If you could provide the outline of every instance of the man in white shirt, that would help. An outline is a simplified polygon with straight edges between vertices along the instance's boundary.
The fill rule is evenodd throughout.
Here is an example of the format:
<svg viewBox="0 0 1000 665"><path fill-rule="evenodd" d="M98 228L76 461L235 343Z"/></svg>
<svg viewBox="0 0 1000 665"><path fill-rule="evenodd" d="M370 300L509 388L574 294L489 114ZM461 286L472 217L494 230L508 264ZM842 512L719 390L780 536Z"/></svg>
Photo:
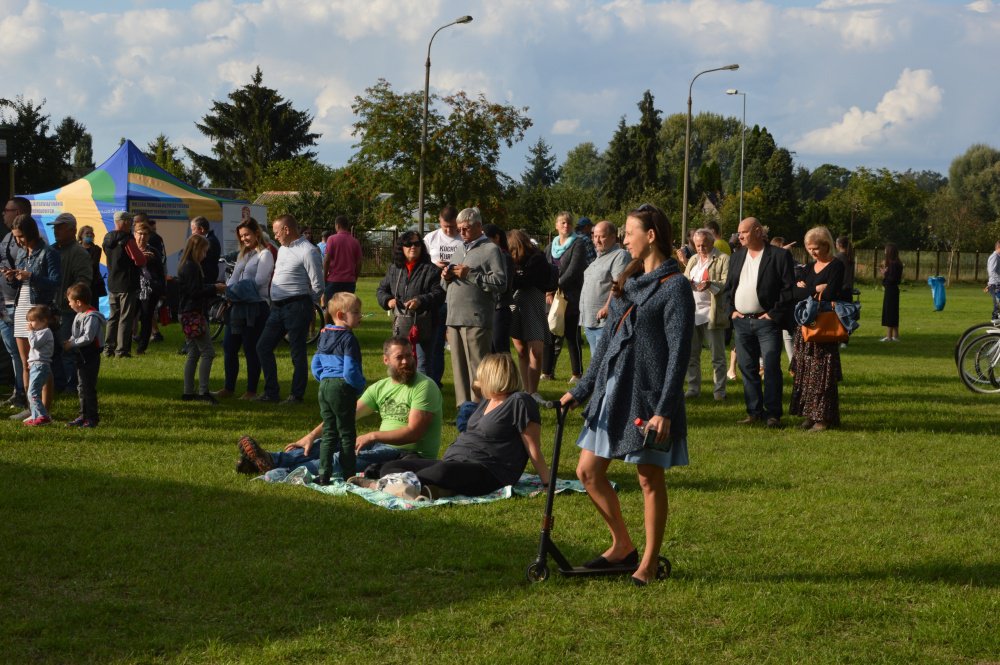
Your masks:
<svg viewBox="0 0 1000 665"><path fill-rule="evenodd" d="M994 253L989 256L987 265L988 281L985 291L992 294L993 300L993 306L992 319L997 320L1000 316L1000 241L996 241Z"/></svg>
<svg viewBox="0 0 1000 665"><path fill-rule="evenodd" d="M748 217L741 222L738 230L741 248L732 255L725 290L729 297L729 315L733 322L737 357L743 377L747 416L738 423L749 425L764 421L768 427L781 428L783 379L781 365L782 329L790 329L792 322L794 263L789 251L765 243L763 227L756 218ZM764 369L764 382L762 387L759 368L762 358Z"/></svg>
<svg viewBox="0 0 1000 665"><path fill-rule="evenodd" d="M270 289L271 310L256 346L264 379L264 392L255 399L262 402L279 402L280 394L274 350L287 334L293 367L291 390L286 403L302 403L307 381L308 367L306 348L307 334L314 315L314 305L318 303L323 292L322 260L318 248L301 235L295 218L290 213L279 217L272 222L273 238L280 243Z"/></svg>
<svg viewBox="0 0 1000 665"><path fill-rule="evenodd" d="M458 211L453 205L446 205L441 211L439 218L439 228L425 235L424 242L432 262L443 270L451 261L452 256L458 248L463 246L463 240L458 230L457 219ZM428 360L427 375L440 387L444 369L444 350L446 331L446 326L440 325L435 333L436 337L432 346L431 356ZM438 320L443 322L447 320L447 303L442 303Z"/></svg>

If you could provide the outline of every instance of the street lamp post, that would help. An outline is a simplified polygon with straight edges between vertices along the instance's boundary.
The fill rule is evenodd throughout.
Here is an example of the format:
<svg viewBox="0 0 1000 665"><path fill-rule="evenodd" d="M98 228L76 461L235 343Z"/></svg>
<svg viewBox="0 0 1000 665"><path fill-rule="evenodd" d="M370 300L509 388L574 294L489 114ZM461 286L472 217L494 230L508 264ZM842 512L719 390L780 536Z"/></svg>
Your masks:
<svg viewBox="0 0 1000 665"><path fill-rule="evenodd" d="M425 85L424 89L421 146L419 165L418 214L419 234L424 236L424 195L425 161L427 137L427 124L429 100L429 80L431 64L430 55L433 40L440 31L452 25L470 23L473 19L470 15L465 15L437 29L433 34L428 44L427 55L425 66Z"/></svg>
<svg viewBox="0 0 1000 665"><path fill-rule="evenodd" d="M730 70L739 70L739 64L732 64L727 66L705 70L700 72L691 80L687 102L687 116L685 142L685 156L683 186L682 211L682 232L680 241L682 245L687 242L687 220L688 198L690 138L690 132L692 117L692 92L694 81L703 74L717 71Z"/></svg>
<svg viewBox="0 0 1000 665"><path fill-rule="evenodd" d="M743 218L744 177L745 143L746 119L746 93L735 89L728 89L726 92L727 95L739 95L743 97L743 109L741 139L741 160L740 183L739 221L742 222Z"/></svg>

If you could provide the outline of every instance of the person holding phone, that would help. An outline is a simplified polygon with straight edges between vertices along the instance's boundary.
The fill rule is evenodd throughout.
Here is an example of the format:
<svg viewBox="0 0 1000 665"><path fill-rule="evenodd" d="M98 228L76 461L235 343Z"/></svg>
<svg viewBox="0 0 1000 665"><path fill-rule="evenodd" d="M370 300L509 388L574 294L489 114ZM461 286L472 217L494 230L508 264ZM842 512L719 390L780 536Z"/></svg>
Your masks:
<svg viewBox="0 0 1000 665"><path fill-rule="evenodd" d="M559 402L568 409L590 398L583 415L585 424L577 443L581 450L577 474L612 534L612 545L585 566L595 568L639 562L632 581L640 587L655 579L667 516L666 468L688 464L686 416L682 382L689 362L695 306L691 287L680 271L673 254L670 225L663 211L647 203L627 214L624 241L632 259L613 286L605 333L598 343L586 374ZM646 543L641 560L624 521L618 497L607 477L607 469L613 459L635 464L643 494ZM648 430L657 432L652 448L643 444ZM644 422L643 429L634 425L637 420Z"/></svg>

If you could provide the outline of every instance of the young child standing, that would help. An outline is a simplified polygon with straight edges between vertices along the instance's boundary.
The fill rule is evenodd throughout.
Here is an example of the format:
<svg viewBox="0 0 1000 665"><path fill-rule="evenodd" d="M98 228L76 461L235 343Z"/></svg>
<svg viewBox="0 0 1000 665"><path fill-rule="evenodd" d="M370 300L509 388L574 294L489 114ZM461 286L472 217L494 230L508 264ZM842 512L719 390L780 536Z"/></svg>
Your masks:
<svg viewBox="0 0 1000 665"><path fill-rule="evenodd" d="M350 292L340 292L333 295L327 303L327 311L333 324L325 326L321 333L311 367L315 379L320 382L319 403L323 423L317 484L328 485L332 474L335 441L339 446L339 465L344 479L356 474L356 456L355 449L356 435L355 416L357 399L367 384L363 374L360 346L352 331L361 323L361 300Z"/></svg>
<svg viewBox="0 0 1000 665"><path fill-rule="evenodd" d="M27 358L29 369L28 399L31 413L29 417L23 421L26 426L39 426L49 424L51 420L42 398L43 387L51 378L51 363L54 350L54 337L50 328L52 321L49 306L37 305L30 308L26 316L28 332L29 352Z"/></svg>
<svg viewBox="0 0 1000 665"><path fill-rule="evenodd" d="M97 396L97 381L101 360L101 351L103 346L106 322L105 318L91 303L92 298L90 286L81 282L67 288L67 298L69 306L76 312L70 337L62 346L67 351L76 352L76 362L80 408L78 417L66 425L90 428L96 427L99 420Z"/></svg>

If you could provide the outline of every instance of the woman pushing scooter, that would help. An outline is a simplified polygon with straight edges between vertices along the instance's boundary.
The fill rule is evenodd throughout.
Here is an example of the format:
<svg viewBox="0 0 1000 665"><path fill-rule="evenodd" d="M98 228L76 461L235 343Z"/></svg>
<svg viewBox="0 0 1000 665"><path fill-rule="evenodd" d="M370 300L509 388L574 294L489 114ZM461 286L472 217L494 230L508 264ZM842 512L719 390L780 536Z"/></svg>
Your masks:
<svg viewBox="0 0 1000 665"><path fill-rule="evenodd" d="M559 400L567 409L591 398L584 414L585 424L577 444L582 450L576 473L611 532L612 545L583 567L596 569L634 564L640 558L623 518L618 497L606 475L613 458L636 465L644 501L645 549L631 580L640 587L656 578L668 509L665 469L688 464L683 383L690 355L694 313L692 290L673 257L670 224L662 211L646 203L628 214L625 230L625 244L633 259L613 286L605 332L596 348L586 375ZM651 445L644 445L646 430L656 430Z"/></svg>

